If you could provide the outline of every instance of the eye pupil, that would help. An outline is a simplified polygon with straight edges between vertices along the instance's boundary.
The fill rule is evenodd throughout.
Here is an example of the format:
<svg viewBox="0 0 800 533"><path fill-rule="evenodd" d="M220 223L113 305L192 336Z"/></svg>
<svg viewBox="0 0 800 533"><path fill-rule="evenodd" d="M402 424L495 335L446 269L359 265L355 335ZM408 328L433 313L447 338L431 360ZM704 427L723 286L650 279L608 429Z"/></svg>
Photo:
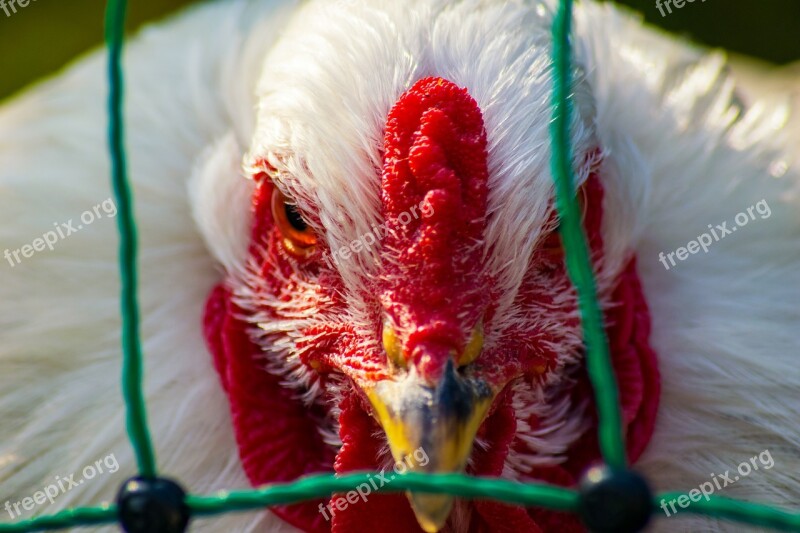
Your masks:
<svg viewBox="0 0 800 533"><path fill-rule="evenodd" d="M291 253L298 256L306 256L314 250L316 242L316 235L303 218L295 205L282 194L278 188L274 188L271 205L273 219L283 238L282 241L285 248Z"/></svg>
<svg viewBox="0 0 800 533"><path fill-rule="evenodd" d="M308 227L306 223L302 217L297 210L296 206L288 204L284 204L284 208L287 220L294 229L298 231L302 232L306 231Z"/></svg>

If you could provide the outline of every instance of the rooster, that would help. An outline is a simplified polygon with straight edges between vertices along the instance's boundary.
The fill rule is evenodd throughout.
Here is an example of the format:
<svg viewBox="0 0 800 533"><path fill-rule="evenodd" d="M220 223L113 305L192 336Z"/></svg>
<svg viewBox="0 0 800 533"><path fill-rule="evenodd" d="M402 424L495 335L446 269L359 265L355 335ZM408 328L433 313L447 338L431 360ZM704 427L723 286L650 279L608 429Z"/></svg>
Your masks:
<svg viewBox="0 0 800 533"><path fill-rule="evenodd" d="M141 243L141 300L149 419L161 470L197 493L290 481L315 472L382 471L389 484L396 464L418 472L456 472L573 486L600 455L576 297L566 274L549 170L552 1L427 0L233 1L205 3L143 32L127 47L127 143ZM706 53L645 29L637 19L606 4L584 1L575 8L572 144L578 191L619 389L628 458L657 490L689 490L767 450L776 468L763 468L719 491L721 495L786 505L800 501L799 367L800 237L797 153L800 131L791 92L769 93L729 72L722 54ZM33 514L110 500L136 466L126 439L120 386L118 279L113 211L92 209L108 199L104 54L95 53L0 108L0 236L10 254L67 221L84 221L47 248L9 260L0 267L0 481L8 500L18 500L113 453L121 468L86 480ZM355 503L328 499L194 522L194 531L582 531L579 521L568 514L429 494L374 494ZM665 264L659 259L763 200L770 212L686 259ZM654 530L741 531L736 525L679 515L654 521Z"/></svg>

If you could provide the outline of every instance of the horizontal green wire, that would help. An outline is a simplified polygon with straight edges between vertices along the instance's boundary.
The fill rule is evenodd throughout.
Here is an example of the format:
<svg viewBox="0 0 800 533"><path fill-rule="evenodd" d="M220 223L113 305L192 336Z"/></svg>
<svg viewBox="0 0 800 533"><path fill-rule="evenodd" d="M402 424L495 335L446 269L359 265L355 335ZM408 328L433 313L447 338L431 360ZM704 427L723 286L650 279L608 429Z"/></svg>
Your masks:
<svg viewBox="0 0 800 533"><path fill-rule="evenodd" d="M62 529L70 527L85 527L112 523L117 521L118 517L116 505L107 505L106 506L69 509L50 515L41 516L12 523L0 524L0 533L25 533L29 532Z"/></svg>
<svg viewBox="0 0 800 533"><path fill-rule="evenodd" d="M601 453L607 464L617 468L625 468L627 464L616 380L613 370L601 311L598 301L595 281L587 245L581 222L580 209L575 192L575 181L572 163L570 124L571 107L570 96L572 82L570 37L572 13L572 0L562 0L553 23L553 113L550 131L552 152L551 169L555 183L557 208L560 220L560 230L568 273L577 291L581 318L587 350L586 357L587 370L593 387L598 413L598 437Z"/></svg>
<svg viewBox="0 0 800 533"><path fill-rule="evenodd" d="M421 492L449 494L466 498L482 498L529 506L535 506L564 511L573 511L577 508L578 494L572 490L540 483L521 483L493 478L479 478L458 474L430 474L408 473L396 477L380 488L380 492L417 491ZM186 501L194 514L211 515L233 510L247 510L320 498L335 492L348 492L365 483L369 486L368 479L375 474L362 473L333 477L329 475L317 475L305 477L292 483L271 485L259 489L238 491L224 491L212 496L189 496ZM378 479L372 478L378 484Z"/></svg>
<svg viewBox="0 0 800 533"><path fill-rule="evenodd" d="M668 519L661 506L662 499L668 503L682 496L689 496L684 492L669 492L658 495L654 501L654 514L663 516L667 520L688 513L701 515L785 531L800 531L800 512L794 512L763 504L748 502L712 495L708 501L702 499L696 502L691 502L686 508L682 508L675 503L675 507L678 511L677 515L672 513L672 508L667 507L671 515Z"/></svg>
<svg viewBox="0 0 800 533"><path fill-rule="evenodd" d="M572 490L539 483L520 483L494 478L478 478L456 474L423 474L409 473L390 480L385 486L379 488L379 492L413 491L448 494L456 496L497 500L528 507L535 506L560 511L576 512L580 495ZM252 510L274 505L295 503L350 491L368 482L371 476L377 484L374 474L362 473L336 477L329 475L308 476L291 483L270 485L256 489L236 491L225 491L209 496L189 495L186 500L194 516L210 516L228 512ZM800 514L769 506L714 496L708 501L693 502L685 509L680 509L678 515L689 513L787 531L800 531ZM0 533L23 533L112 523L117 520L116 506L108 505L100 507L72 509L11 524L0 524ZM669 502L687 494L680 492L667 492L655 497L653 503L654 516L659 518L661 501Z"/></svg>

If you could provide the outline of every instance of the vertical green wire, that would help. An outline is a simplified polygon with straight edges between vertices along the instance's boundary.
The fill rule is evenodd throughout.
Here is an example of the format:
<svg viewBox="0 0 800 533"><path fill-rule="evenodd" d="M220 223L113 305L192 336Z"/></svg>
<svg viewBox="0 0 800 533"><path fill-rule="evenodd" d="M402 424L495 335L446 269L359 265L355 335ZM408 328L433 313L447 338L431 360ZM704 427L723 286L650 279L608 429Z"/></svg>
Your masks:
<svg viewBox="0 0 800 533"><path fill-rule="evenodd" d="M106 40L108 52L108 70L110 89L108 102L109 122L109 142L112 170L112 180L118 213L117 219L120 238L119 257L121 280L121 302L123 365L122 388L127 410L127 428L136 456L140 474L146 477L154 477L156 472L155 459L148 427L146 411L142 390L142 379L143 369L140 339L139 311L137 297L137 233L133 213L132 196L127 177L127 169L124 145L122 50L123 46L126 0L109 0L106 9Z"/></svg>
<svg viewBox="0 0 800 533"><path fill-rule="evenodd" d="M595 282L586 240L581 224L580 210L576 199L572 163L570 124L571 59L570 32L572 21L572 0L563 0L560 4L553 23L553 52L554 70L553 111L550 131L552 151L551 169L555 182L557 207L560 218L560 230L565 251L565 259L568 272L578 294L581 317L587 348L587 369L593 386L599 418L599 443L604 460L612 467L622 468L627 465L616 381L611 364L601 311L598 302Z"/></svg>

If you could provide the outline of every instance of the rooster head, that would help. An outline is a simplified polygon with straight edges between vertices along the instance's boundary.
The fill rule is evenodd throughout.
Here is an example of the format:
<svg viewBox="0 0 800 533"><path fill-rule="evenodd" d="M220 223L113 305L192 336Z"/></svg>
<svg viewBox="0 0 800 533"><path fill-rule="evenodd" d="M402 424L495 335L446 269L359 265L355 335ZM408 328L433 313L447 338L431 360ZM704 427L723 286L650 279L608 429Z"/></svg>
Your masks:
<svg viewBox="0 0 800 533"><path fill-rule="evenodd" d="M576 297L565 268L549 170L549 13L519 3L483 5L473 13L460 4L439 10L421 1L412 15L392 5L308 6L268 57L259 89L258 121L244 168L253 185L249 245L242 261L211 294L206 308L205 333L230 403L242 464L253 484L292 480L312 472L390 469L393 463L420 472L460 472L571 485L599 454L594 436L596 417L584 369L583 342ZM623 195L606 193L615 186L612 167L592 129L592 93L579 74L574 94L576 112L572 130L584 224L591 249L621 391L628 452L634 461L650 438L658 397L658 374L648 341L649 315L625 238L606 244L620 216L608 216ZM533 531L554 519L554 514L489 502L456 502L449 496L425 494L376 495L345 507L325 501L276 509L288 522L308 531L386 529L384 512L398 531L512 527ZM563 530L580 527L568 517L558 517Z"/></svg>

